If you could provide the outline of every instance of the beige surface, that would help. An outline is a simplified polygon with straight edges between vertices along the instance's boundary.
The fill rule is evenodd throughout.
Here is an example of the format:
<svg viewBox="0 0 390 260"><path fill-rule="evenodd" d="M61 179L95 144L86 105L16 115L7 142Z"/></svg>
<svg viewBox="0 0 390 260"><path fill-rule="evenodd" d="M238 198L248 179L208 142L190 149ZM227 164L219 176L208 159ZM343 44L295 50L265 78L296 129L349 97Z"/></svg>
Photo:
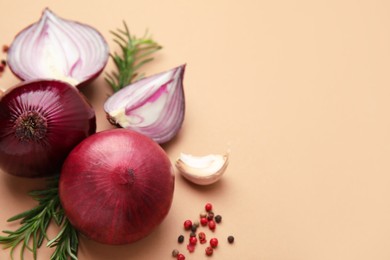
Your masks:
<svg viewBox="0 0 390 260"><path fill-rule="evenodd" d="M147 28L164 48L156 57L156 61L144 70L149 75L187 62L185 85L187 105L184 126L178 137L165 148L173 161L182 151L199 155L222 152L231 147L231 163L222 181L213 186L202 188L190 184L177 175L175 195L171 211L161 226L148 238L129 246L111 247L81 239L80 260L133 259L171 259L171 250L176 247L185 251L184 245L177 246L176 238L182 231L182 222L188 218L195 218L205 202L212 202L225 219L214 235L223 240L213 259L318 260L347 260L390 260L390 163L390 125L389 120L390 98L390 2L382 0L350 1L248 1L181 1L177 0L157 1L4 1L0 2L0 44L11 42L16 32L38 19L43 8L48 6L60 16L93 25L107 37L112 50L117 50L108 31L121 26L122 19L126 20L132 31L140 36ZM42 187L41 181L18 179L0 173L0 229L16 227L5 222L7 218L35 204L25 193L32 188ZM99 114L98 130L108 128L101 107L108 89L101 77L93 84L90 97ZM0 87L5 88L18 82L8 70L0 80ZM188 259L206 259L202 248L192 254L186 253ZM236 236L236 244L228 246L224 239L230 233ZM39 252L39 259L48 259L49 250L44 249ZM0 259L8 259L8 251L1 250Z"/></svg>

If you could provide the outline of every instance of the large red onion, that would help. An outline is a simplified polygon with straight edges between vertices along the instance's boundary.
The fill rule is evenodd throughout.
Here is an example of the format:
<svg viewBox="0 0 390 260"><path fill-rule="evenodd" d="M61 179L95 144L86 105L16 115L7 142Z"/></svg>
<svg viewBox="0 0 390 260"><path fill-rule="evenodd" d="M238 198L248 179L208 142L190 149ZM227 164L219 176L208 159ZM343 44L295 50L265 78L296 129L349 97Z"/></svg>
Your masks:
<svg viewBox="0 0 390 260"><path fill-rule="evenodd" d="M159 143L166 143L176 136L182 125L185 113L185 101L183 85L183 80L185 69L185 65L181 65L170 70L147 77L127 86L115 93L105 102L104 107L110 122L116 125L139 132L151 138Z"/></svg>
<svg viewBox="0 0 390 260"><path fill-rule="evenodd" d="M155 142L146 136L131 130L121 129L112 129L97 133L87 138L72 150L65 162L60 175L59 192L61 203L69 220L75 228L88 237L101 243L110 244L125 244L134 242L150 234L163 220L168 213L172 202L174 189L174 177L172 164L163 149Z"/></svg>
<svg viewBox="0 0 390 260"><path fill-rule="evenodd" d="M0 101L0 166L10 174L26 177L38 177L58 174L62 164L69 152L83 139L96 131L95 112L79 91L65 82L44 80L25 82L5 92Z"/></svg>
<svg viewBox="0 0 390 260"><path fill-rule="evenodd" d="M39 21L27 27L16 36L8 51L7 58L8 64L10 68L17 76L23 80L42 79L55 79L65 81L76 87L93 79L100 74L108 61L109 53L108 45L102 35L95 29L85 24L60 18L48 9L45 9Z"/></svg>

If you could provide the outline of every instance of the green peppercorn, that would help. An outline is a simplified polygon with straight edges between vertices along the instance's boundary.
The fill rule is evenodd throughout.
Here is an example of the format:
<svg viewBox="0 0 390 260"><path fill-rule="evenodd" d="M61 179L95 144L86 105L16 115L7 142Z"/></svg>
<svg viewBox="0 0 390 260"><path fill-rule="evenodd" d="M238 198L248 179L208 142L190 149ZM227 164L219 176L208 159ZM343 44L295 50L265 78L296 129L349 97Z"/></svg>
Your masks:
<svg viewBox="0 0 390 260"><path fill-rule="evenodd" d="M182 235L181 234L178 238L178 243L183 243L184 241L184 236Z"/></svg>
<svg viewBox="0 0 390 260"><path fill-rule="evenodd" d="M194 232L198 231L197 230L197 226L193 225L191 227L191 231Z"/></svg>

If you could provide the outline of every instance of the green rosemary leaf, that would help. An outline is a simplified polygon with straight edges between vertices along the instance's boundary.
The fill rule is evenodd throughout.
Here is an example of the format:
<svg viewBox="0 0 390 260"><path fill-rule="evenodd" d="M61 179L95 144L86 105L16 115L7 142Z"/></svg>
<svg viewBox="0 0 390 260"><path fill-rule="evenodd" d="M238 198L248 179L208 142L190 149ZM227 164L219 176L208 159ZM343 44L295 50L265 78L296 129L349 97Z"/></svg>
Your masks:
<svg viewBox="0 0 390 260"><path fill-rule="evenodd" d="M137 71L138 70L147 63L154 59L149 56L162 48L162 47L148 36L147 31L143 37L139 38L131 35L129 30L127 24L123 21L124 29L119 29L110 32L114 37L113 41L119 46L121 53L119 54L115 52L110 55L115 65L116 71L106 75L106 82L110 85L114 92L115 92L132 83L134 79L138 79L137 76L140 75Z"/></svg>
<svg viewBox="0 0 390 260"><path fill-rule="evenodd" d="M61 230L55 238L55 243L53 242L51 246L56 247L51 259L57 260L62 259L66 260L69 258L77 260L78 241L77 236L77 232L66 218L60 203L58 192L58 177L48 180L48 189L33 191L29 193L38 203L34 208L21 213L9 219L10 222L20 220L20 227L13 231L9 230L3 230L4 236L0 236L0 244L5 248L10 248L10 256L12 260L15 249L20 245L20 259L24 259L25 251L31 251L33 255L33 259L37 259L37 251L41 246L45 239L49 241L48 237L46 233L49 225L52 221L59 226L61 226Z"/></svg>

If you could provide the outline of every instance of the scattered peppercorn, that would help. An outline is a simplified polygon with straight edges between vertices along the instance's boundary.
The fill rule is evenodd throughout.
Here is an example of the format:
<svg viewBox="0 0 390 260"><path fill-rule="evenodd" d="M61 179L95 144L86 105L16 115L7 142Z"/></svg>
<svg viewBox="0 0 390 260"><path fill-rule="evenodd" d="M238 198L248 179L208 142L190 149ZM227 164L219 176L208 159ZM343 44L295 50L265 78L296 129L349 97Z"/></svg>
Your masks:
<svg viewBox="0 0 390 260"><path fill-rule="evenodd" d="M209 220L213 220L214 218L214 213L211 211L210 211L207 216L208 221Z"/></svg>
<svg viewBox="0 0 390 260"><path fill-rule="evenodd" d="M208 212L212 210L212 208L213 208L211 203L207 203L205 206L205 210Z"/></svg>
<svg viewBox="0 0 390 260"><path fill-rule="evenodd" d="M234 236L230 235L230 237L229 235L227 239L230 244L234 243Z"/></svg>
<svg viewBox="0 0 390 260"><path fill-rule="evenodd" d="M207 247L205 250L205 252L207 256L211 256L213 253L213 248L211 247Z"/></svg>
<svg viewBox="0 0 390 260"><path fill-rule="evenodd" d="M197 244L197 240L196 236L192 236L194 237L190 237L189 243L193 245L196 245Z"/></svg>
<svg viewBox="0 0 390 260"><path fill-rule="evenodd" d="M3 53L7 53L9 48L9 46L7 45L3 45L2 49Z"/></svg>
<svg viewBox="0 0 390 260"><path fill-rule="evenodd" d="M184 241L184 236L182 235L181 234L178 238L178 243L183 243Z"/></svg>
<svg viewBox="0 0 390 260"><path fill-rule="evenodd" d="M194 221L193 224L193 226L198 227L199 227L200 224L199 221Z"/></svg>
<svg viewBox="0 0 390 260"><path fill-rule="evenodd" d="M207 242L206 238L206 234L203 232L199 232L198 235L199 240L201 244L203 244Z"/></svg>
<svg viewBox="0 0 390 260"><path fill-rule="evenodd" d="M180 252L176 249L175 248L172 252L172 256L174 257L178 257L177 256L179 253Z"/></svg>
<svg viewBox="0 0 390 260"><path fill-rule="evenodd" d="M206 217L202 217L200 220L200 224L203 226L206 226L208 223L208 219Z"/></svg>
<svg viewBox="0 0 390 260"><path fill-rule="evenodd" d="M214 231L216 227L216 223L212 220L211 219L208 223L208 226L210 230Z"/></svg>
<svg viewBox="0 0 390 260"><path fill-rule="evenodd" d="M205 212L201 212L200 214L200 218L204 218L207 217L207 212L203 211Z"/></svg>
<svg viewBox="0 0 390 260"><path fill-rule="evenodd" d="M185 256L184 255L179 253L177 256L177 260L185 260Z"/></svg>
<svg viewBox="0 0 390 260"><path fill-rule="evenodd" d="M187 249L190 253L194 252L195 248L195 245L191 244L189 244L187 245Z"/></svg>
<svg viewBox="0 0 390 260"><path fill-rule="evenodd" d="M184 222L184 226L185 230L189 230L192 226L192 221L191 220L187 220Z"/></svg>
<svg viewBox="0 0 390 260"><path fill-rule="evenodd" d="M195 232L191 232L190 235L190 237L196 237L196 233Z"/></svg>
<svg viewBox="0 0 390 260"><path fill-rule="evenodd" d="M220 215L216 215L215 218L214 217L216 223L221 223L222 219L222 216Z"/></svg>
<svg viewBox="0 0 390 260"><path fill-rule="evenodd" d="M191 227L191 231L194 232L198 231L197 230L197 226L193 225Z"/></svg>
<svg viewBox="0 0 390 260"><path fill-rule="evenodd" d="M210 245L212 248L216 248L218 245L218 239L217 238L214 238L210 239Z"/></svg>

